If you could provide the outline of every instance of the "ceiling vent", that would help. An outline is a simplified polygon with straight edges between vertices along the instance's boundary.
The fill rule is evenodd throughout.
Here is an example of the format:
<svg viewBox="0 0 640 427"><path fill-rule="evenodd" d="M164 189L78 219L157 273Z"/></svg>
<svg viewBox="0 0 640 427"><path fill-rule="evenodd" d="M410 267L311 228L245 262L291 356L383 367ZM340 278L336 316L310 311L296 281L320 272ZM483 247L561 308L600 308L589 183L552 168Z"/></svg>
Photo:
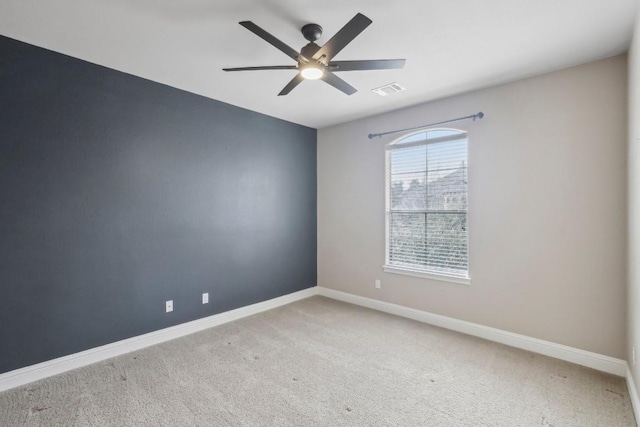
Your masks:
<svg viewBox="0 0 640 427"><path fill-rule="evenodd" d="M381 96L387 96L398 92L405 91L406 89L396 82L394 82L371 90L373 91L373 92Z"/></svg>

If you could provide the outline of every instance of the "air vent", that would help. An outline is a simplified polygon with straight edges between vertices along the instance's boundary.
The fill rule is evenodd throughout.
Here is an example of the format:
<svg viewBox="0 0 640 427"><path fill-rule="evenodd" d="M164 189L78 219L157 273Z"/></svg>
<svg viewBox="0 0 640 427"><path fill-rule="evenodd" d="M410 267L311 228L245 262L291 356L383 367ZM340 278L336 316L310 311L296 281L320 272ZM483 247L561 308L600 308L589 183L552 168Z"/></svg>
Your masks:
<svg viewBox="0 0 640 427"><path fill-rule="evenodd" d="M406 89L396 82L394 82L371 90L373 91L373 92L381 96L385 96L393 94L398 92L405 91Z"/></svg>

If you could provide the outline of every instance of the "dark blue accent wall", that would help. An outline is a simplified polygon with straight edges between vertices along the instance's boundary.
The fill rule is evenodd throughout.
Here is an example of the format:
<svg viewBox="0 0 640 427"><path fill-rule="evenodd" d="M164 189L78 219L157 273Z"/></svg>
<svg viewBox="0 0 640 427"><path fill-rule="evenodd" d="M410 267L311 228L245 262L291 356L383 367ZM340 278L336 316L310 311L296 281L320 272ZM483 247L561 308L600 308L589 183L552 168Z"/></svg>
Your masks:
<svg viewBox="0 0 640 427"><path fill-rule="evenodd" d="M308 288L316 284L316 130L263 115L9 39L0 36L0 373ZM174 300L174 313L164 313L165 300ZM201 304L202 292L210 293L210 304Z"/></svg>

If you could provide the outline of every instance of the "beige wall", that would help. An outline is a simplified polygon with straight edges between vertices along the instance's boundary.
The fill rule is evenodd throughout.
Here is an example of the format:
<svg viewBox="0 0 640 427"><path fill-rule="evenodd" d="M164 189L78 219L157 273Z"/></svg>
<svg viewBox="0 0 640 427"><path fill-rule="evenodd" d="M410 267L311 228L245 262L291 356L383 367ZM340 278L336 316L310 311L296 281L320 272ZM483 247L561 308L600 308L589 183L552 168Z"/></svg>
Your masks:
<svg viewBox="0 0 640 427"><path fill-rule="evenodd" d="M628 187L629 223L629 259L628 264L629 268L628 293L628 339L627 358L633 374L635 384L640 387L640 325L640 192L640 120L638 116L640 109L640 14L636 24L633 42L629 51L629 161L629 183ZM632 348L636 348L636 362L633 366L632 353Z"/></svg>
<svg viewBox="0 0 640 427"><path fill-rule="evenodd" d="M415 308L620 358L625 358L626 205L626 116L627 68L626 56L619 56L549 74L320 130L318 136L318 285ZM369 140L367 134L412 126L480 112L487 114L482 121L460 123L457 127L469 131L469 180L470 286L384 273L384 146L392 137ZM374 279L382 279L382 289L374 289Z"/></svg>

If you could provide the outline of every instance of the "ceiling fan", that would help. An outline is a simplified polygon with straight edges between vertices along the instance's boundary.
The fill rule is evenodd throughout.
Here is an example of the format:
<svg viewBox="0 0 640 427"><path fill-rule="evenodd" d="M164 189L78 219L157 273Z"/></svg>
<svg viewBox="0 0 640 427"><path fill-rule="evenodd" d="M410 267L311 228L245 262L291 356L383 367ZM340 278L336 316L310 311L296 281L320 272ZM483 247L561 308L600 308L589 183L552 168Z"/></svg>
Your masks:
<svg viewBox="0 0 640 427"><path fill-rule="evenodd" d="M333 73L337 72L365 70L400 69L404 67L405 59L335 61L331 61L340 51L373 22L363 14L359 13L353 18L326 43L321 47L314 42L322 36L322 27L317 24L308 24L303 26L301 30L304 38L310 42L298 52L252 22L243 20L240 24L275 47L297 62L297 65L266 66L230 68L224 68L223 71L285 70L298 70L298 74L286 85L278 95L286 95L305 79L320 79L346 94L351 95L358 91Z"/></svg>

